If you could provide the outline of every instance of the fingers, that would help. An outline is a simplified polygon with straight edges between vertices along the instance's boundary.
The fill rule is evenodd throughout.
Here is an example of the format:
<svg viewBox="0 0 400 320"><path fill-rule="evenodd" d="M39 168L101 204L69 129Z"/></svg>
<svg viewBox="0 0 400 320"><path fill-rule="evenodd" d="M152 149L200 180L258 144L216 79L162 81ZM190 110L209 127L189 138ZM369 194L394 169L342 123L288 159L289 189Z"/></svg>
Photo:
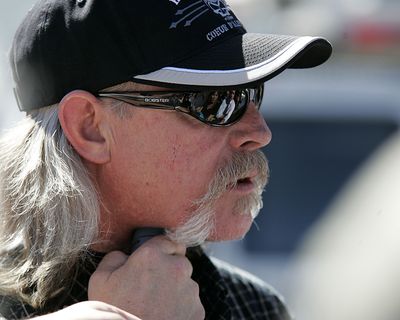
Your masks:
<svg viewBox="0 0 400 320"><path fill-rule="evenodd" d="M180 255L184 256L186 253L186 248L183 244L179 244L168 239L166 236L162 235L163 236L157 236L145 242L142 246L137 249L137 251L143 248L149 247L153 248L157 248L163 252L163 253L171 255Z"/></svg>
<svg viewBox="0 0 400 320"><path fill-rule="evenodd" d="M140 247L136 250L138 251L142 250L143 251L150 249L150 251L156 250L160 250L162 253L170 255L179 255L184 256L186 253L186 248L185 246L171 241L164 236L156 236L146 242ZM96 270L101 271L111 272L119 268L125 264L129 258L129 256L119 251L114 251L107 254L102 260Z"/></svg>
<svg viewBox="0 0 400 320"><path fill-rule="evenodd" d="M157 236L147 241L129 256L119 252L112 252L107 255L89 280L88 296L90 300L103 301L144 319L172 319L177 320L202 319L204 312L199 295L198 285L191 278L193 268L190 262L185 256L186 250L185 246L172 242L164 236Z"/></svg>
<svg viewBox="0 0 400 320"><path fill-rule="evenodd" d="M193 268L189 260L185 257L186 247L171 241L164 236L157 236L147 241L130 256L127 261L127 265L133 264L143 269L164 266L165 270L169 270L169 272L177 278L182 277L190 277L193 271Z"/></svg>

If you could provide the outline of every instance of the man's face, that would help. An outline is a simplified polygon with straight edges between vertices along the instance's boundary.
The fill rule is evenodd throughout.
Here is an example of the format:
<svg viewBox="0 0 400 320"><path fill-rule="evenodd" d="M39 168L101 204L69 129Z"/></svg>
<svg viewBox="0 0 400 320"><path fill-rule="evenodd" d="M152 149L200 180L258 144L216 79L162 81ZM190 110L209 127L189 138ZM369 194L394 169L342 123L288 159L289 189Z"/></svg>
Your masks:
<svg viewBox="0 0 400 320"><path fill-rule="evenodd" d="M271 134L258 110L251 103L242 119L236 124L226 127L211 127L182 113L141 108L133 108L131 117L121 119L116 116L110 116L110 125L112 132L111 161L102 167L98 180L104 204L109 213L103 212L103 216L110 216L111 228L125 233L139 227L161 227L173 230L187 221L199 207L199 202L209 191L211 184L222 180L215 176L228 165L234 165L243 154L252 159L255 152L270 142ZM233 181L229 180L228 185L219 186L220 190L216 199L209 201L213 216L212 221L213 226L208 240L228 240L242 237L248 230L252 222L250 209L246 204L247 199L255 194L255 179L260 173L249 159L246 169L238 169ZM156 91L164 89L142 85L138 90Z"/></svg>

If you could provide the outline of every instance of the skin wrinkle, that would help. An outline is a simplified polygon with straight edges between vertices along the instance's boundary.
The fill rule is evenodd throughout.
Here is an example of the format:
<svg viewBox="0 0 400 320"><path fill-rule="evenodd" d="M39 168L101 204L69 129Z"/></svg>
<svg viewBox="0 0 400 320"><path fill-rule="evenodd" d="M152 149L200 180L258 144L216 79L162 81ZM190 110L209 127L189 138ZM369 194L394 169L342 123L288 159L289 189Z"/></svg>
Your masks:
<svg viewBox="0 0 400 320"><path fill-rule="evenodd" d="M178 152L180 148L180 146L177 141L178 141L178 136L175 136L174 139L174 141L172 145L173 152L172 153L172 159L170 167L172 170L175 166L175 164L178 154Z"/></svg>

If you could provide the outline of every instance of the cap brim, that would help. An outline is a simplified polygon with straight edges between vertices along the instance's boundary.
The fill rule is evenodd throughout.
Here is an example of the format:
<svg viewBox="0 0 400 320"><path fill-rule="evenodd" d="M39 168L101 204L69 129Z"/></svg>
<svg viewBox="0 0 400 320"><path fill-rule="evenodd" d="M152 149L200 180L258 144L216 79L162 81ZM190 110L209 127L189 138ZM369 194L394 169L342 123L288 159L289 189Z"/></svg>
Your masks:
<svg viewBox="0 0 400 320"><path fill-rule="evenodd" d="M243 86L263 82L277 75L287 68L308 68L317 66L325 62L330 56L332 52L332 45L325 38L305 36L301 37L261 34L246 33L241 35L237 35L226 40L213 47L209 48L203 52L175 64L147 74L134 76L134 80L140 82L175 86L202 87L220 87Z"/></svg>

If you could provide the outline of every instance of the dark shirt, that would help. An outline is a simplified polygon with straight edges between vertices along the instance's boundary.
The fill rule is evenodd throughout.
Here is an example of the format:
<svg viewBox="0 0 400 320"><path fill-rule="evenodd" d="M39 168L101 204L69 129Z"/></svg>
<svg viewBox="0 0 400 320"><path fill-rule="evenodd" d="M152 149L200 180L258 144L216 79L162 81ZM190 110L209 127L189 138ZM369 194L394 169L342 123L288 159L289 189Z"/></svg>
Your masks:
<svg viewBox="0 0 400 320"><path fill-rule="evenodd" d="M275 291L261 280L246 272L214 258L210 258L199 248L188 250L188 256L193 266L193 273L192 278L199 284L201 301L206 311L206 319L227 320L287 320L291 319L282 300ZM9 297L0 297L0 314L6 319L24 319L53 312L78 302L88 300L87 291L89 278L105 254L93 253L90 258L81 263L77 269L76 276L72 279L70 288L46 304L43 309L38 310Z"/></svg>

